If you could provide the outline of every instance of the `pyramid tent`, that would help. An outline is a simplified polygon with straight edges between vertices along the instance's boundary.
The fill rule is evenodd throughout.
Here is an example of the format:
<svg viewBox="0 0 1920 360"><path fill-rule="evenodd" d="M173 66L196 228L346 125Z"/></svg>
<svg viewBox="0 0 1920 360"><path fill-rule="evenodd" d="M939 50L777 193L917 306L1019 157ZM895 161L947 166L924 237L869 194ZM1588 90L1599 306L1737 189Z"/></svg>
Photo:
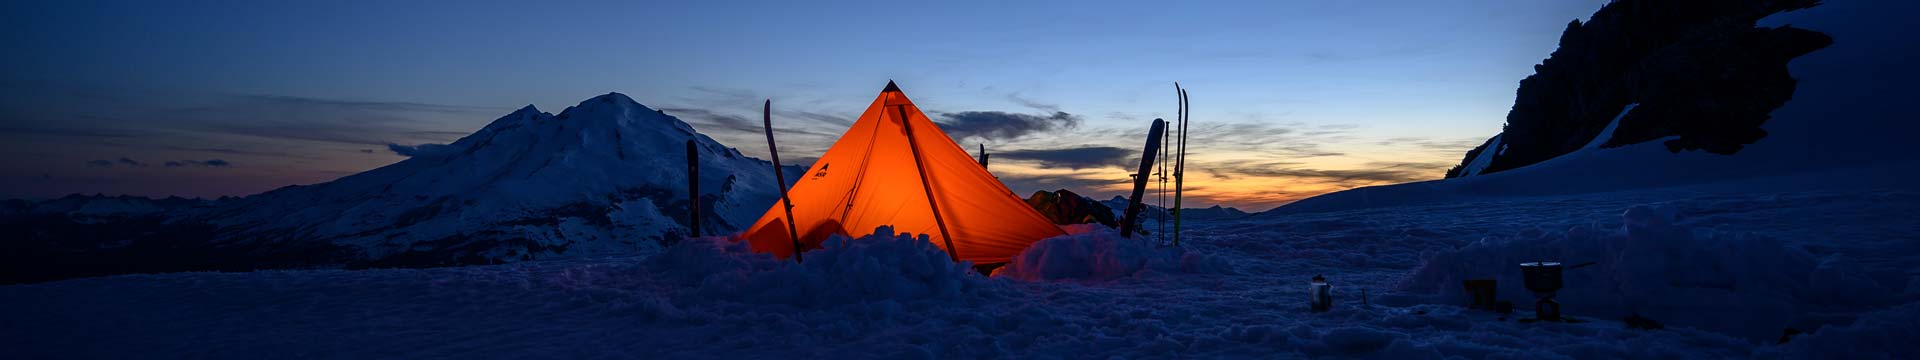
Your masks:
<svg viewBox="0 0 1920 360"><path fill-rule="evenodd" d="M871 234L878 226L891 226L896 233L926 234L931 242L962 259L978 264L1005 263L1036 241L1066 233L1014 194L925 116L891 81L875 101L805 174L791 174L800 178L789 192L800 243L804 249L817 248L829 235L838 234L856 238ZM780 202L776 203L742 235L754 251L772 253L783 258L792 255L794 247Z"/></svg>

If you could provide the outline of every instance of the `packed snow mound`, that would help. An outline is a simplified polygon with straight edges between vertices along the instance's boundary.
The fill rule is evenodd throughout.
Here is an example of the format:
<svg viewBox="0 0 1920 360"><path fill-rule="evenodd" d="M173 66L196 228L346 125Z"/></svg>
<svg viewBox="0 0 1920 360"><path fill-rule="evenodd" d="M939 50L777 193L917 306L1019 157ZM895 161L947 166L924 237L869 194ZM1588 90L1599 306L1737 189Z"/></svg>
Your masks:
<svg viewBox="0 0 1920 360"><path fill-rule="evenodd" d="M1622 215L1623 226L1609 230L1596 225L1577 225L1561 232L1535 228L1507 238L1487 237L1459 249L1432 252L1398 287L1404 291L1437 295L1436 300L1449 303L1465 302L1463 279L1497 279L1499 297L1529 310L1535 299L1524 287L1518 263L1557 260L1570 267L1564 270L1565 287L1557 296L1567 315L1617 319L1634 313L1668 324L1694 327L1762 341L1775 338L1787 327L1807 328L1821 326L1821 314L1857 312L1889 304L1894 294L1855 264L1840 255L1818 257L1765 236L1676 225L1677 208L1665 205L1644 205L1628 208ZM1591 267L1571 268L1591 261Z"/></svg>
<svg viewBox="0 0 1920 360"><path fill-rule="evenodd" d="M1131 276L1147 272L1225 274L1233 273L1231 265L1222 258L1205 256L1179 247L1157 248L1142 239L1124 239L1114 229L1089 224L1068 226L1069 234L1040 240L1017 256L1006 266L994 272L993 276L1030 281L1078 279L1085 280L1105 280Z"/></svg>
<svg viewBox="0 0 1920 360"><path fill-rule="evenodd" d="M1920 303L1911 303L1899 307L1867 314L1849 325L1827 327L1811 333L1790 338L1788 343L1777 347L1761 349L1755 358L1784 359L1903 359L1920 358L1920 344L1915 344L1913 339L1920 339ZM1868 356L1871 354L1881 355L1877 357Z"/></svg>
<svg viewBox="0 0 1920 360"><path fill-rule="evenodd" d="M821 248L804 253L800 263L751 252L745 242L735 242L719 237L705 237L682 242L647 260L648 268L693 289L701 298L746 303L787 305L802 308L819 308L867 302L951 299L986 288L986 279L973 272L969 263L954 263L945 251L932 244L926 235L896 234L888 227L880 227L871 235L855 239L839 236L830 237Z"/></svg>

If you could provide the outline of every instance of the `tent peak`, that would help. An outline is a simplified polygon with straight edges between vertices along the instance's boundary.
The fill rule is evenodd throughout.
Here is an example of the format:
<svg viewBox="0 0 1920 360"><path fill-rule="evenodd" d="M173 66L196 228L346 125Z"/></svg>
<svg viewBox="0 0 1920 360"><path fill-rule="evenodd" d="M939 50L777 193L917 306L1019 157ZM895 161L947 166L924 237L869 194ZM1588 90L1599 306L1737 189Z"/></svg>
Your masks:
<svg viewBox="0 0 1920 360"><path fill-rule="evenodd" d="M888 83L882 92L902 92L895 83L895 82L890 79Z"/></svg>

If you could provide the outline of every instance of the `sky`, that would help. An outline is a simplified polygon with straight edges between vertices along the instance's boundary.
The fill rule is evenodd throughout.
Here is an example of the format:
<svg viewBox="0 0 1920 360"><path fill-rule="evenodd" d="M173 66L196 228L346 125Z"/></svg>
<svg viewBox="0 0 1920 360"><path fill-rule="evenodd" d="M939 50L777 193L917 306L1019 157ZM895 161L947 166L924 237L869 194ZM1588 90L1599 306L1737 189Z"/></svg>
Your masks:
<svg viewBox="0 0 1920 360"><path fill-rule="evenodd" d="M1568 22L1588 16L1606 1L1501 0L1465 2L1402 1L1062 2L510 2L10 1L0 5L0 158L0 198L49 198L71 193L206 197L252 194L288 185L318 183L397 162L405 146L450 142L528 103L552 113L596 95L617 91L684 120L726 144L758 158L767 153L758 129L739 126L738 118L755 119L762 99L774 100L784 159L817 157L891 79L963 146L996 154L992 170L1017 193L1066 188L1101 199L1122 193L1152 118L1174 118L1176 80L1188 89L1193 107L1186 186L1195 202L1262 210L1316 194L1356 187L1437 179L1468 150L1499 131L1520 79L1551 52Z"/></svg>

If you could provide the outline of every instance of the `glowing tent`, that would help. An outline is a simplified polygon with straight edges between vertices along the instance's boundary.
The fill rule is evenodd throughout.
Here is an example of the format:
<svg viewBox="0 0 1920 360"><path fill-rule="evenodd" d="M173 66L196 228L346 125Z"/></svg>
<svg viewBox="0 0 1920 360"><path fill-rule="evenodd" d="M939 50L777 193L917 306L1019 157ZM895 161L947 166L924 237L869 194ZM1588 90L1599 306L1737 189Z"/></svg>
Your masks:
<svg viewBox="0 0 1920 360"><path fill-rule="evenodd" d="M1062 230L1015 195L927 117L890 81L875 101L800 179L789 192L801 247L814 249L832 233L855 237L869 235L879 226L892 226L896 233L927 234L931 242L960 259L980 264L1005 263L1039 239L1065 234ZM781 202L777 202L742 235L754 251L772 253L783 258L792 256L795 245L789 235Z"/></svg>

